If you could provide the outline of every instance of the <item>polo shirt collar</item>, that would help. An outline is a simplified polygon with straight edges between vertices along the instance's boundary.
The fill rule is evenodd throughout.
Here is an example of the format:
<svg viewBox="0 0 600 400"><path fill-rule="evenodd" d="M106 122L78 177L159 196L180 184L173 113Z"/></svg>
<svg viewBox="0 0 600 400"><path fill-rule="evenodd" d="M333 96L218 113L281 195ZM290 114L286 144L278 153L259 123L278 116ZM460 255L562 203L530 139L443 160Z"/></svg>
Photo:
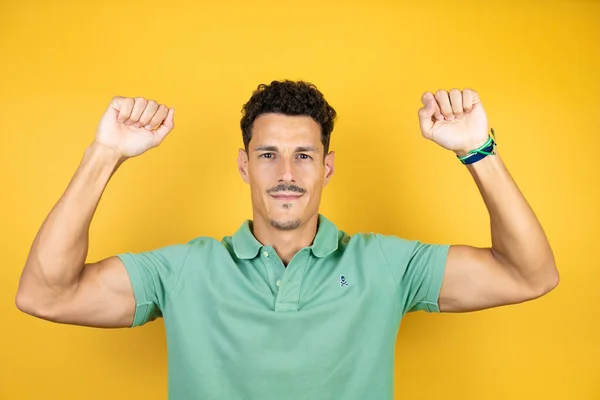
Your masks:
<svg viewBox="0 0 600 400"><path fill-rule="evenodd" d="M338 247L338 230L336 226L323 215L319 214L318 226L317 233L312 245L308 246L316 257L324 257L336 250ZM263 245L255 238L250 228L251 220L246 219L232 237L233 248L237 257L241 259L251 259L255 257Z"/></svg>

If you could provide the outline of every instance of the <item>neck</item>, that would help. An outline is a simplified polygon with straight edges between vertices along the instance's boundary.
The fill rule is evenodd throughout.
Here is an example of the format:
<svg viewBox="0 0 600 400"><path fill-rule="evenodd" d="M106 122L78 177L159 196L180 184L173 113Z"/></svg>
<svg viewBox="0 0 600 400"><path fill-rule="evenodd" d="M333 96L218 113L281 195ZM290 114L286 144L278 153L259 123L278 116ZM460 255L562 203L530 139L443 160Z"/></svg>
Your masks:
<svg viewBox="0 0 600 400"><path fill-rule="evenodd" d="M271 245L286 267L295 254L300 250L312 244L316 235L318 224L318 213L315 214L297 228L289 231L281 230L271 226L268 220L261 218L258 214L254 213L251 228L252 232L257 240L263 245Z"/></svg>

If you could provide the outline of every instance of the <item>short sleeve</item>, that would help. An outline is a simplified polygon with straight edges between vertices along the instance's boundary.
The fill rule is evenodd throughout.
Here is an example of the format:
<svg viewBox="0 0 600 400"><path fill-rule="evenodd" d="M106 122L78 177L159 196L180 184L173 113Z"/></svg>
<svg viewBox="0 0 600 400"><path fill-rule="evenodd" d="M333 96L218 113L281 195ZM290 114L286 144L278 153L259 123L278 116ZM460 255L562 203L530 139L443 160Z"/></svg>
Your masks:
<svg viewBox="0 0 600 400"><path fill-rule="evenodd" d="M387 261L398 289L398 293L402 304L403 315L408 312L423 310L427 312L440 312L438 301L445 271L447 258L450 245L444 244L428 244L417 241L404 239L390 235L377 235L385 258Z"/></svg>
<svg viewBox="0 0 600 400"><path fill-rule="evenodd" d="M134 321L131 327L140 326L161 316L168 296L175 286L181 274L190 247L179 244L163 247L155 250L137 253L125 253L117 255L124 264L130 279L136 302Z"/></svg>

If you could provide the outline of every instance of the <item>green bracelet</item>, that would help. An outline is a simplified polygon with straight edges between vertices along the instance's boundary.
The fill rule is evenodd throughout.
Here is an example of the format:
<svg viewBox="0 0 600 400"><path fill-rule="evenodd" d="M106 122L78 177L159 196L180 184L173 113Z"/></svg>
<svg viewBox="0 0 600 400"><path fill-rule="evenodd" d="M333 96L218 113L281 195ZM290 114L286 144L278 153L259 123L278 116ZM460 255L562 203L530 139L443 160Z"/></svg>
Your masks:
<svg viewBox="0 0 600 400"><path fill-rule="evenodd" d="M471 164L480 160L490 155L495 155L495 149L496 145L494 128L491 129L491 134L486 142L482 145L476 149L470 151L464 156L456 156L463 164Z"/></svg>

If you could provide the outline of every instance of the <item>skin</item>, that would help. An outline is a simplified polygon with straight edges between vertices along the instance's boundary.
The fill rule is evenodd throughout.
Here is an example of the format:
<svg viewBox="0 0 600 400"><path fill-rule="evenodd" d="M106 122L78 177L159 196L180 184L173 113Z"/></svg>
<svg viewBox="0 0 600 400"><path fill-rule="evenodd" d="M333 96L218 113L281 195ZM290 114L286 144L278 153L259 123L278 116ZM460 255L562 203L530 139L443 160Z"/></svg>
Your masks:
<svg viewBox="0 0 600 400"><path fill-rule="evenodd" d="M465 245L452 245L449 251L444 278L438 302L441 312L466 312L529 301L547 294L558 285L559 276L552 250L538 219L505 166L501 156L496 149L496 154L466 166L473 178L489 213L492 246L483 248ZM455 88L449 91L424 92L421 99L423 107L418 110L419 122L422 136L462 157L485 143L489 136L488 120L479 95L475 90L468 88L461 90Z"/></svg>
<svg viewBox="0 0 600 400"><path fill-rule="evenodd" d="M334 171L334 152L330 152L323 158L324 147L321 141L321 127L312 118L305 116L292 116L270 113L259 116L253 123L252 134L247 153L244 149L239 149L238 160L238 169L243 180L250 185L253 214L253 232L259 242L271 244L286 266L295 253L304 247L311 245L317 230L319 206L323 189L329 183ZM277 197L288 194L294 197Z"/></svg>
<svg viewBox="0 0 600 400"><path fill-rule="evenodd" d="M21 276L15 301L18 308L27 314L58 323L109 328L131 326L135 311L135 301L128 275L120 259L113 256L94 263L86 263L90 224L103 192L111 177L125 161L161 144L174 127L174 109L140 98L114 97L102 118L93 143L86 149L81 163L64 193L44 221L33 243ZM492 247L481 248L465 245L451 245L439 299L440 310L444 312L464 312L523 302L537 298L553 290L560 280L552 251L540 223L497 153L467 166L489 212ZM313 242L317 229L319 205L323 188L328 184L334 171L334 152L324 155L319 125L309 117L265 114L255 120L248 152L239 150L238 167L243 180L250 185L253 214L253 233L261 243L272 245L286 265L297 251ZM464 155L485 142L488 137L488 121L478 93L471 89L424 92L421 99L423 106L418 111L420 129L423 136L457 155ZM275 199L273 195L302 195L295 199Z"/></svg>

